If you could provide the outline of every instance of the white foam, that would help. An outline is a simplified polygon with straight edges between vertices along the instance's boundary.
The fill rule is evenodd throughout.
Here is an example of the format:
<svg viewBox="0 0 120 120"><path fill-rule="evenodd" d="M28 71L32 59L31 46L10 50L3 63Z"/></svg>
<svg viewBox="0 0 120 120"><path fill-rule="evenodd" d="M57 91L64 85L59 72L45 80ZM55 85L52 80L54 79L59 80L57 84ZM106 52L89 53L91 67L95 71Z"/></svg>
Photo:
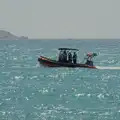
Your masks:
<svg viewBox="0 0 120 120"><path fill-rule="evenodd" d="M96 66L97 69L110 70L120 70L120 67L110 67L100 66Z"/></svg>

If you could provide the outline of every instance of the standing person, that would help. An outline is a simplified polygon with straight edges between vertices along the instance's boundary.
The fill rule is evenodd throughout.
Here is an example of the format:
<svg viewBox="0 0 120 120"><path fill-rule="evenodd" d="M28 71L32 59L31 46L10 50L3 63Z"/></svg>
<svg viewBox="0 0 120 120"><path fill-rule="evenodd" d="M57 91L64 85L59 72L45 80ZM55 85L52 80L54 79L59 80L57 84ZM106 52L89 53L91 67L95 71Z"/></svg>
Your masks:
<svg viewBox="0 0 120 120"><path fill-rule="evenodd" d="M63 61L66 62L67 62L67 54L66 50L64 50L63 55Z"/></svg>
<svg viewBox="0 0 120 120"><path fill-rule="evenodd" d="M76 64L77 62L77 55L75 51L73 54L73 63Z"/></svg>
<svg viewBox="0 0 120 120"><path fill-rule="evenodd" d="M63 55L62 51L60 51L59 56L59 62L62 62L63 60Z"/></svg>
<svg viewBox="0 0 120 120"><path fill-rule="evenodd" d="M71 63L72 63L72 55L70 51L68 54L68 62Z"/></svg>
<svg viewBox="0 0 120 120"><path fill-rule="evenodd" d="M93 53L88 53L87 55L87 59L86 64L92 66L93 66L93 63L92 58L94 57ZM95 53L95 55L96 55L96 54Z"/></svg>

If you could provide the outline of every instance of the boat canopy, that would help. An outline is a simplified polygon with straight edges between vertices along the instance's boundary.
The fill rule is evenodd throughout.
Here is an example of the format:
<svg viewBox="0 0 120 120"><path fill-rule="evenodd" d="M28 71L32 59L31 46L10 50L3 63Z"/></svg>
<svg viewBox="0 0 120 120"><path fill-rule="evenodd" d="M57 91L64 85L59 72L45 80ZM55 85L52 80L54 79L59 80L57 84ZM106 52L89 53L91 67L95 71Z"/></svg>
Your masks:
<svg viewBox="0 0 120 120"><path fill-rule="evenodd" d="M68 50L79 51L78 49L68 48L60 48L57 50Z"/></svg>

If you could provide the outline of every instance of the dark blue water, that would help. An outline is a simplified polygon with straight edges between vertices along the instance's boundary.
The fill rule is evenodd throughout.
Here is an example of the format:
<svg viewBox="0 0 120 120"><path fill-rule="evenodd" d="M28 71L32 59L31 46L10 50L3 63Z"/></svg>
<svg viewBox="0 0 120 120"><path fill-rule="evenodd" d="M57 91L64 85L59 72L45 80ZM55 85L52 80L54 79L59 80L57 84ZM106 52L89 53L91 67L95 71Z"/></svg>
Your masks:
<svg viewBox="0 0 120 120"><path fill-rule="evenodd" d="M13 40L5 41L0 40L0 45L0 119L3 120L119 120L120 118L120 69L112 69L112 67L120 67L120 40L29 40L11 41ZM94 64L97 66L104 66L111 67L111 69L97 69L73 68L45 68L39 65L37 61L38 57L42 55L56 59L57 57L57 47L66 47L77 48L80 50L78 54L79 56L79 62L82 62L84 57L85 53L90 52L95 52L99 55L94 59Z"/></svg>

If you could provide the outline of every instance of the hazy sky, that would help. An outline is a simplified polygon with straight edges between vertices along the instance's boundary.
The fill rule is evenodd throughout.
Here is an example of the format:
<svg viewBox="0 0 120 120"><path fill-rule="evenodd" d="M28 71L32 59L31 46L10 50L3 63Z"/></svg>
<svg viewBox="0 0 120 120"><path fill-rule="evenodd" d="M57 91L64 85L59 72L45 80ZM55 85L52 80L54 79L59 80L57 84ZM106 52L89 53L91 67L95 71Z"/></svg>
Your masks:
<svg viewBox="0 0 120 120"><path fill-rule="evenodd" d="M3 29L11 32L19 36L24 35L28 36L32 38L120 38L120 0L0 0L0 29Z"/></svg>

